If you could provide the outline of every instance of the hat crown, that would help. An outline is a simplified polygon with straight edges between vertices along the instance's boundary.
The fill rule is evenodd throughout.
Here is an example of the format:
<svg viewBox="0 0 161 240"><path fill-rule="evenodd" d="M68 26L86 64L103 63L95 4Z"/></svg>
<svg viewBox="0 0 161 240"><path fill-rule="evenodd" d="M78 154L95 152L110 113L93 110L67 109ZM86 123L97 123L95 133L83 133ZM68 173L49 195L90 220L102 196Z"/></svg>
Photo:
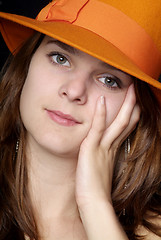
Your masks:
<svg viewBox="0 0 161 240"><path fill-rule="evenodd" d="M61 0L54 0L51 2L43 9L42 10L38 16L41 18L44 18L46 14L47 15L50 8L55 6L60 9L60 14L65 16L70 19L70 17L74 19L81 8L82 8L89 2L95 1L109 5L119 10L134 21L143 28L150 37L151 37L159 51L161 52L161 0L127 0L120 0L122 1L114 0ZM58 13L59 9L57 12Z"/></svg>
<svg viewBox="0 0 161 240"><path fill-rule="evenodd" d="M108 4L118 9L124 13L139 24L151 37L156 45L160 51L161 53L161 1L159 0L154 0L156 1L150 0L120 0L122 1L114 0L97 0Z"/></svg>

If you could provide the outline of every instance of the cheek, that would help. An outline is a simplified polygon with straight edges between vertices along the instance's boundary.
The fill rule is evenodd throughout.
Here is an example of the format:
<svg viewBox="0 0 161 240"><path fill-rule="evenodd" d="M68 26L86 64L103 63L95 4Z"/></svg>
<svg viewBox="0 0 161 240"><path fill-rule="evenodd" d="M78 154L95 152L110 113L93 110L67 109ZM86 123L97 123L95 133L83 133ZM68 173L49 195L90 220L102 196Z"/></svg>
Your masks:
<svg viewBox="0 0 161 240"><path fill-rule="evenodd" d="M107 126L109 126L114 120L118 114L123 104L126 94L126 92L122 92L122 93L113 94L113 96L111 93L111 96L106 97L106 118Z"/></svg>
<svg viewBox="0 0 161 240"><path fill-rule="evenodd" d="M29 84L25 83L24 87L23 87L20 99L20 112L23 123L25 126L26 128L26 124L27 124L29 120L32 121L33 121L33 114L34 96L33 92L32 92Z"/></svg>
<svg viewBox="0 0 161 240"><path fill-rule="evenodd" d="M32 110L33 106L37 107L37 104L41 104L44 100L45 96L50 96L52 92L51 83L50 84L51 81L48 75L48 72L44 71L45 67L43 67L41 63L39 67L39 65L35 64L34 59L33 60L30 66L27 78L23 87L21 95L20 104L22 110L27 108Z"/></svg>
<svg viewBox="0 0 161 240"><path fill-rule="evenodd" d="M28 121L33 121L34 119L35 114L37 114L40 108L40 105L43 100L43 91L45 91L45 86L42 84L43 74L38 74L41 73L39 68L38 70L35 66L35 72L33 69L32 65L31 65L24 85L21 93L20 102L20 113L24 124Z"/></svg>
<svg viewBox="0 0 161 240"><path fill-rule="evenodd" d="M32 97L33 97L31 93L33 92L29 90L31 89L30 88L29 86L25 81L25 83L23 87L20 99L20 111L21 113L30 109L31 109L31 107Z"/></svg>

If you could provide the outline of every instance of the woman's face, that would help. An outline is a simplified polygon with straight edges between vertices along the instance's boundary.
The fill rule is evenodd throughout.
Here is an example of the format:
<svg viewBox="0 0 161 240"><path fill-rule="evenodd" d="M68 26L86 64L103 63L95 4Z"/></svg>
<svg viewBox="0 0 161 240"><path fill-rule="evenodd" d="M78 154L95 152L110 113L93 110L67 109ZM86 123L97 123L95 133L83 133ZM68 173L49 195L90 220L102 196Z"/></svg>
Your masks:
<svg viewBox="0 0 161 240"><path fill-rule="evenodd" d="M46 36L43 41L35 53L30 64L28 74L22 92L20 102L20 109L22 120L27 131L30 140L54 154L67 157L76 156L79 150L80 144L87 135L92 123L94 113L97 99L101 95L105 96L107 112L106 121L108 127L116 117L123 103L129 86L133 81L130 76L115 68L85 53L75 49L56 40Z"/></svg>

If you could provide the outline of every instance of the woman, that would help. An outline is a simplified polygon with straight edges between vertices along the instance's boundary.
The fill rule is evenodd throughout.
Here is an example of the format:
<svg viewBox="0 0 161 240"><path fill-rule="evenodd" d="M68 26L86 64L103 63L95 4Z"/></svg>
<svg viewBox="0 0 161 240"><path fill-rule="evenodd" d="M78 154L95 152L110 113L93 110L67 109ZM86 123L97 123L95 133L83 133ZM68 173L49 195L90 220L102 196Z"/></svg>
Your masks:
<svg viewBox="0 0 161 240"><path fill-rule="evenodd" d="M96 0L86 1L59 0L52 2L40 12L36 20L9 14L1 13L1 32L14 56L12 61L4 72L1 84L1 120L0 124L1 142L1 165L0 169L1 203L0 219L1 223L0 239L77 239L100 240L108 239L112 240L139 239L139 235L146 239L161 239L160 225L161 205L160 189L161 151L160 147L161 139L161 99L160 95L161 85L157 79L161 71L161 55L158 49L160 38L160 20L156 16L160 16L161 7L159 1L146 3L135 1L136 13L129 2L123 1L118 5L118 1L100 1ZM151 16L151 24L144 25L148 33L143 29L143 22L149 13L145 10L150 10ZM155 29L158 34L150 36ZM137 19L141 12L145 16Z"/></svg>

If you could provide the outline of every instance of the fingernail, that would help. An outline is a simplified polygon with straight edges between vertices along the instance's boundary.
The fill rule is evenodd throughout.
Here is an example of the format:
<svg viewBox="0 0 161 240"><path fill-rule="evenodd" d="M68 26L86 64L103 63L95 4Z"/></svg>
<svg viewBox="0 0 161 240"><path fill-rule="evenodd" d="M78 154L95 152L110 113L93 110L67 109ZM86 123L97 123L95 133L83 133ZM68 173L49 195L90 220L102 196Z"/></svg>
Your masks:
<svg viewBox="0 0 161 240"><path fill-rule="evenodd" d="M101 96L100 99L102 105L106 104L105 103L105 99L104 96Z"/></svg>

